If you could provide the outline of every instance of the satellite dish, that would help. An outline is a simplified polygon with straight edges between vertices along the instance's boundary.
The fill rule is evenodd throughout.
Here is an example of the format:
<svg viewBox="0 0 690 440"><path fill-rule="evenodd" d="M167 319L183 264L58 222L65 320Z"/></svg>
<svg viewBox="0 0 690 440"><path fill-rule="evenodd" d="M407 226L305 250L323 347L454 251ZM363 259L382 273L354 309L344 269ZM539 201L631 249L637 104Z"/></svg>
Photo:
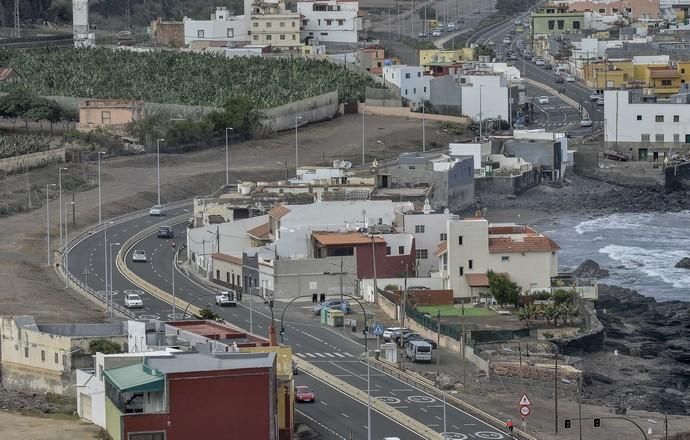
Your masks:
<svg viewBox="0 0 690 440"><path fill-rule="evenodd" d="M343 168L348 169L350 169L352 167L352 163L349 161L343 161L342 166L343 164Z"/></svg>

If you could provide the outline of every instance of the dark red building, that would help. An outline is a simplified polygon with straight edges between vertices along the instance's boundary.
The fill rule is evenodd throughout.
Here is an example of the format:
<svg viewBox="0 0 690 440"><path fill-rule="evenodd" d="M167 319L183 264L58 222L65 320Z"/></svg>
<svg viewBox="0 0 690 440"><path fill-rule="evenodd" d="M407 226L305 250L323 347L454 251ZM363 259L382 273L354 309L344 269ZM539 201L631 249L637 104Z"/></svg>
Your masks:
<svg viewBox="0 0 690 440"><path fill-rule="evenodd" d="M395 278L404 277L406 273L411 276L414 272L416 253L414 237L410 234L390 234L370 235L359 232L346 232L314 231L312 235L312 242L315 258L322 258L336 256L355 256L358 279L373 279L375 265L377 278ZM374 265L372 255L375 256L376 264Z"/></svg>
<svg viewBox="0 0 690 440"><path fill-rule="evenodd" d="M147 357L141 362L106 371L106 420L108 433L116 440L260 439L277 440L278 436L276 398L276 353L213 353L205 354L188 352L162 357Z"/></svg>

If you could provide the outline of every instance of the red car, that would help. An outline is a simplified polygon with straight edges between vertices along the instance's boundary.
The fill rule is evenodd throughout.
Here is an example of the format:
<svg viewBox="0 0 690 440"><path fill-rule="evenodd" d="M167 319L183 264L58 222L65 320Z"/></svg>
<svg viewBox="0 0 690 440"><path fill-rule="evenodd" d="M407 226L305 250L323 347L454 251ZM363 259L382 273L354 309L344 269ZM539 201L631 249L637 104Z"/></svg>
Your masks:
<svg viewBox="0 0 690 440"><path fill-rule="evenodd" d="M295 399L297 403L304 402L315 402L315 394L306 386L295 386Z"/></svg>

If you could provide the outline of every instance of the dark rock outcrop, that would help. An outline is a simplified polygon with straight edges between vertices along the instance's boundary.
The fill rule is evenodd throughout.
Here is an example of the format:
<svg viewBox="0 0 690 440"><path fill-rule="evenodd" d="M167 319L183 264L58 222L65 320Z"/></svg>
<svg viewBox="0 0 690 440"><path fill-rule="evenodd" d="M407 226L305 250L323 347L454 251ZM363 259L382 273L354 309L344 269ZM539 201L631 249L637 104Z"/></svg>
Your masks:
<svg viewBox="0 0 690 440"><path fill-rule="evenodd" d="M690 257L684 257L684 258L677 262L675 265L676 268L690 269Z"/></svg>
<svg viewBox="0 0 690 440"><path fill-rule="evenodd" d="M586 259L573 273L573 276L577 278L596 278L594 279L603 278L609 276L609 271L605 269L601 269L598 263L590 259Z"/></svg>

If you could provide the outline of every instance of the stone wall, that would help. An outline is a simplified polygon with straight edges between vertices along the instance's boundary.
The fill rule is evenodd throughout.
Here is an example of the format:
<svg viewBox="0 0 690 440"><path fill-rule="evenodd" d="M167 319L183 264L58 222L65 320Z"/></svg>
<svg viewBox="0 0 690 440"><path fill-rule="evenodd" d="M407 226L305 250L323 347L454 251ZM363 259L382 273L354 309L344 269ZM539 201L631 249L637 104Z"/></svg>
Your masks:
<svg viewBox="0 0 690 440"><path fill-rule="evenodd" d="M52 163L65 161L65 148L60 148L47 151L27 154L4 159L0 159L0 169L10 174L24 171L27 167L31 169L32 168L43 167Z"/></svg>
<svg viewBox="0 0 690 440"><path fill-rule="evenodd" d="M587 330L582 334L569 338L559 339L557 342L560 348L560 352L565 355L571 355L576 356L584 353L597 351L603 349L605 334L603 326L596 315L594 304L590 301L580 301L578 307L582 310L583 316L584 326Z"/></svg>
<svg viewBox="0 0 690 440"><path fill-rule="evenodd" d="M538 168L533 168L532 170L516 176L491 176L479 177L475 179L475 190L477 193L477 197L481 197L482 193L498 194L503 195L518 195L530 188L537 185L541 182L541 175Z"/></svg>
<svg viewBox="0 0 690 440"><path fill-rule="evenodd" d="M385 116L404 117L408 118L423 119L437 121L450 122L465 125L469 125L469 118L463 117L434 114L416 112L412 112L410 108L404 107L375 106L367 100L366 111L367 114L371 114Z"/></svg>
<svg viewBox="0 0 690 440"><path fill-rule="evenodd" d="M665 177L665 187L667 191L684 190L690 189L690 163L684 163L668 167L664 169Z"/></svg>

